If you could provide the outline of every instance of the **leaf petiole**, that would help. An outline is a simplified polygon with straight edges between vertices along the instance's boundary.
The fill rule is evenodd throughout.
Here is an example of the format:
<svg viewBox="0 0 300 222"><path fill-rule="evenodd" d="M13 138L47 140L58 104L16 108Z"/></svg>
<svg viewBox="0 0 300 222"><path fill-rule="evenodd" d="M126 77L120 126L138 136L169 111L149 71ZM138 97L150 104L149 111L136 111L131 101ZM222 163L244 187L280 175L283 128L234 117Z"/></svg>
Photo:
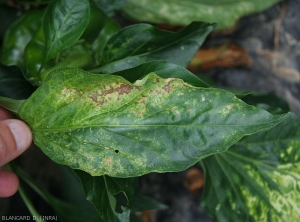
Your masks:
<svg viewBox="0 0 300 222"><path fill-rule="evenodd" d="M19 185L19 189L18 190L20 194L20 195L29 211L31 214L35 219L35 221L41 222L45 222L46 221L42 220L40 215L35 208L27 195L25 191L21 185ZM9 163L7 164L9 169L10 170L15 173L19 176L25 178L22 176L26 175L22 172L20 173L17 167L13 163ZM28 183L28 179L27 182L25 179L25 183L26 181L29 185L32 183Z"/></svg>

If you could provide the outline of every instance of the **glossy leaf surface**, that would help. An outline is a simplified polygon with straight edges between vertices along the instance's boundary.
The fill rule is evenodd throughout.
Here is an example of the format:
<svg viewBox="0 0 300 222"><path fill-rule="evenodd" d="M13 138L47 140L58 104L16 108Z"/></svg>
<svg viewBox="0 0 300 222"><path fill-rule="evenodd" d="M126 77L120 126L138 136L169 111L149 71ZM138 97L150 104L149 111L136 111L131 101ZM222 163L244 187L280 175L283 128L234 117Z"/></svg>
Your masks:
<svg viewBox="0 0 300 222"><path fill-rule="evenodd" d="M129 221L130 215L130 209L133 199L135 178L114 178L107 176L103 176L93 177L86 173L78 170L74 173L76 173L80 179L88 200L91 201L99 212L101 217L104 221L117 222L122 222Z"/></svg>
<svg viewBox="0 0 300 222"><path fill-rule="evenodd" d="M202 21L212 23L216 22L218 24L217 29L222 29L231 27L242 16L261 11L280 1L281 0L263 0L265 1L257 0L213 0L215 1L207 0L180 0L182 1L174 0L127 0L125 7L123 9L124 13L135 20L142 22L147 22L159 24L182 25L184 26L189 24L194 21Z"/></svg>
<svg viewBox="0 0 300 222"><path fill-rule="evenodd" d="M299 127L300 121L299 117L293 114L273 129L246 137L236 144L226 152L209 157L203 160L206 171L205 187L204 189L203 204L209 214L214 215L216 220L221 221L297 221L300 216L300 197L299 193L300 187L300 131Z"/></svg>
<svg viewBox="0 0 300 222"><path fill-rule="evenodd" d="M32 130L35 143L51 158L58 163L68 165L73 168L85 171L95 176L106 175L117 177L131 177L153 172L180 171L192 165L201 159L212 154L225 151L242 137L259 131L269 129L284 119L285 115L272 115L265 111L246 104L232 94L222 90L210 88L198 88L190 85L179 79L172 78L164 79L159 77L153 73L138 81L133 84L120 77L111 75L98 75L85 72L78 69L66 68L54 71L23 105L19 113L22 119L28 123Z"/></svg>
<svg viewBox="0 0 300 222"><path fill-rule="evenodd" d="M28 82L26 80L23 75L21 70L16 66L7 66L0 64L0 96L15 99L26 99L34 92L35 88Z"/></svg>
<svg viewBox="0 0 300 222"><path fill-rule="evenodd" d="M109 39L103 51L102 58L100 66L91 71L95 73L104 73L106 74L111 73L136 66L146 62L157 60L167 61L181 66L186 67L206 38L208 34L212 31L214 25L200 22L196 22L191 24L180 31L175 33L161 30L149 24L138 24L127 27L121 30Z"/></svg>
<svg viewBox="0 0 300 222"><path fill-rule="evenodd" d="M29 42L35 33L37 29L41 26L42 22L42 17L45 11L28 11L20 16L14 21L6 32L4 38L1 51L1 62L5 65L16 65L20 67L24 72L24 51L26 46Z"/></svg>
<svg viewBox="0 0 300 222"><path fill-rule="evenodd" d="M45 60L46 62L55 57L57 53L66 48L74 44L80 37L83 33L89 22L90 13L89 0L75 0L71 1L65 0L57 1L59 0L53 0L47 7L43 21L43 28L45 36L46 49L45 56Z"/></svg>

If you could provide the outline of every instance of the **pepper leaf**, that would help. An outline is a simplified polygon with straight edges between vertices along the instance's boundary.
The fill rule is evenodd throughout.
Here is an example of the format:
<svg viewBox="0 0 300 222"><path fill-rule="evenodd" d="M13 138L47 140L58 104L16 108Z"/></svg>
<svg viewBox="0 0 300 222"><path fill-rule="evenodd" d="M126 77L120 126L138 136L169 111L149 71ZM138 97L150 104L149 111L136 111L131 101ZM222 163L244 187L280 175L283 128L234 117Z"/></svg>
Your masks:
<svg viewBox="0 0 300 222"><path fill-rule="evenodd" d="M190 72L186 69L178 65L161 61L151 61L153 62L148 62L132 68L119 71L111 74L112 75L120 76L133 83L134 82L144 77L151 72L154 72L159 76L163 78L179 78L188 83L194 86L201 87L209 87L204 82L192 73Z"/></svg>
<svg viewBox="0 0 300 222"><path fill-rule="evenodd" d="M7 66L0 64L0 96L19 100L26 99L33 93L35 89L24 77L21 70L16 66Z"/></svg>
<svg viewBox="0 0 300 222"><path fill-rule="evenodd" d="M212 1L208 0L162 0L158 1L148 0L127 0L124 8L123 9L123 13L137 21L154 23L158 24L181 25L185 26L194 21L200 21L212 23L218 23L217 29L222 29L231 27L242 16L261 11L280 1L281 0L263 0L265 1L257 0L216 0Z"/></svg>
<svg viewBox="0 0 300 222"><path fill-rule="evenodd" d="M56 70L50 74L46 80L21 107L20 116L31 127L36 145L42 149L49 157L58 163L68 165L72 168L85 171L95 176L106 175L117 177L133 177L152 172L181 171L192 165L201 159L212 154L225 151L242 137L263 130L269 129L284 119L287 115L272 115L265 111L246 104L230 93L223 90L210 88L197 88L175 78L163 79L152 73L133 84L119 76L93 74L74 68L66 68Z"/></svg>
<svg viewBox="0 0 300 222"><path fill-rule="evenodd" d="M70 1L66 0L53 0L47 7L43 21L43 28L45 36L46 51L45 52L45 62L47 62L52 58L56 56L58 52L74 44L80 37L83 33L89 23L90 11L89 0L74 0Z"/></svg>
<svg viewBox="0 0 300 222"><path fill-rule="evenodd" d="M222 221L297 221L300 216L300 208L299 204L300 200L299 192L300 186L300 131L299 126L300 122L300 118L293 114L288 118L273 129L246 137L236 144L226 152L209 157L203 160L206 173L204 193L202 204L210 215L214 216L215 220Z"/></svg>
<svg viewBox="0 0 300 222"><path fill-rule="evenodd" d="M94 68L91 72L96 73L110 73L133 67L149 61L160 60L171 62L181 66L186 67L206 38L208 34L212 31L214 25L200 22L194 22L180 31L175 33L167 31L163 31L149 24L138 24L127 27L121 30L109 39L103 51L101 63L99 67Z"/></svg>
<svg viewBox="0 0 300 222"><path fill-rule="evenodd" d="M27 44L28 44L38 28L41 26L42 22L41 16L42 18L44 11L27 11L27 12L18 17L11 25L5 34L2 46L1 58L1 62L5 65L16 65L20 67L23 71L25 70L24 63L24 51Z"/></svg>
<svg viewBox="0 0 300 222"><path fill-rule="evenodd" d="M114 178L107 176L103 176L93 177L85 172L76 170L75 172L80 179L88 200L91 201L99 212L101 217L104 221L117 222L122 222L129 221L130 215L130 207L132 203L133 199L135 178Z"/></svg>

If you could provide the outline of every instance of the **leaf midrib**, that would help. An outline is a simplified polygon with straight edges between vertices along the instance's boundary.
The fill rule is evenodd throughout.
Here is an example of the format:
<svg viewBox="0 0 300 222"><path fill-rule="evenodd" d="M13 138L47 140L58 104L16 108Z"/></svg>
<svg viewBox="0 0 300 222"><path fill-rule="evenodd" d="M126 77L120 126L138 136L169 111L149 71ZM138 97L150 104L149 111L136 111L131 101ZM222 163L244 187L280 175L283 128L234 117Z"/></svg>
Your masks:
<svg viewBox="0 0 300 222"><path fill-rule="evenodd" d="M34 128L31 130L35 131L39 130L40 131L66 131L79 129L92 128L108 128L113 127L117 128L118 127L123 128L127 127L130 128L149 127L187 127L192 128L211 127L250 127L257 126L268 125L273 123L273 121L271 122L263 124L243 125L230 124L226 125L213 124L209 125L207 124L197 125L183 124L185 125L171 124L164 124L160 125L148 124L139 125L127 124L114 125L116 124L110 125L103 125L99 124L93 125L74 126L58 128ZM278 121L274 121L275 122L277 122Z"/></svg>

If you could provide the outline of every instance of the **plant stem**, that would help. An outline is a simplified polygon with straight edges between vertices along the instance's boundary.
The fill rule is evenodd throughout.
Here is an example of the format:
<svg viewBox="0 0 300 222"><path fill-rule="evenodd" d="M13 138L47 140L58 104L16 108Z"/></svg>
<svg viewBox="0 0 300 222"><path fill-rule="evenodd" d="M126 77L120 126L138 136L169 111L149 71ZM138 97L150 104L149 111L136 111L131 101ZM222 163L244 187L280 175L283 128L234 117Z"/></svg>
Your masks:
<svg viewBox="0 0 300 222"><path fill-rule="evenodd" d="M35 221L42 222L46 222L43 220L39 218L41 218L39 213L36 210L30 200L25 191L21 185L19 185L19 189L18 190L24 202L32 216L36 217L35 218ZM9 170L17 174L16 172L18 168L13 162L11 162L7 164Z"/></svg>
<svg viewBox="0 0 300 222"><path fill-rule="evenodd" d="M36 217L35 218L35 221L42 222L46 222L43 220L39 218L41 218L39 214L36 210L28 197L26 193L21 185L19 185L19 190L18 190L24 202L32 216Z"/></svg>

